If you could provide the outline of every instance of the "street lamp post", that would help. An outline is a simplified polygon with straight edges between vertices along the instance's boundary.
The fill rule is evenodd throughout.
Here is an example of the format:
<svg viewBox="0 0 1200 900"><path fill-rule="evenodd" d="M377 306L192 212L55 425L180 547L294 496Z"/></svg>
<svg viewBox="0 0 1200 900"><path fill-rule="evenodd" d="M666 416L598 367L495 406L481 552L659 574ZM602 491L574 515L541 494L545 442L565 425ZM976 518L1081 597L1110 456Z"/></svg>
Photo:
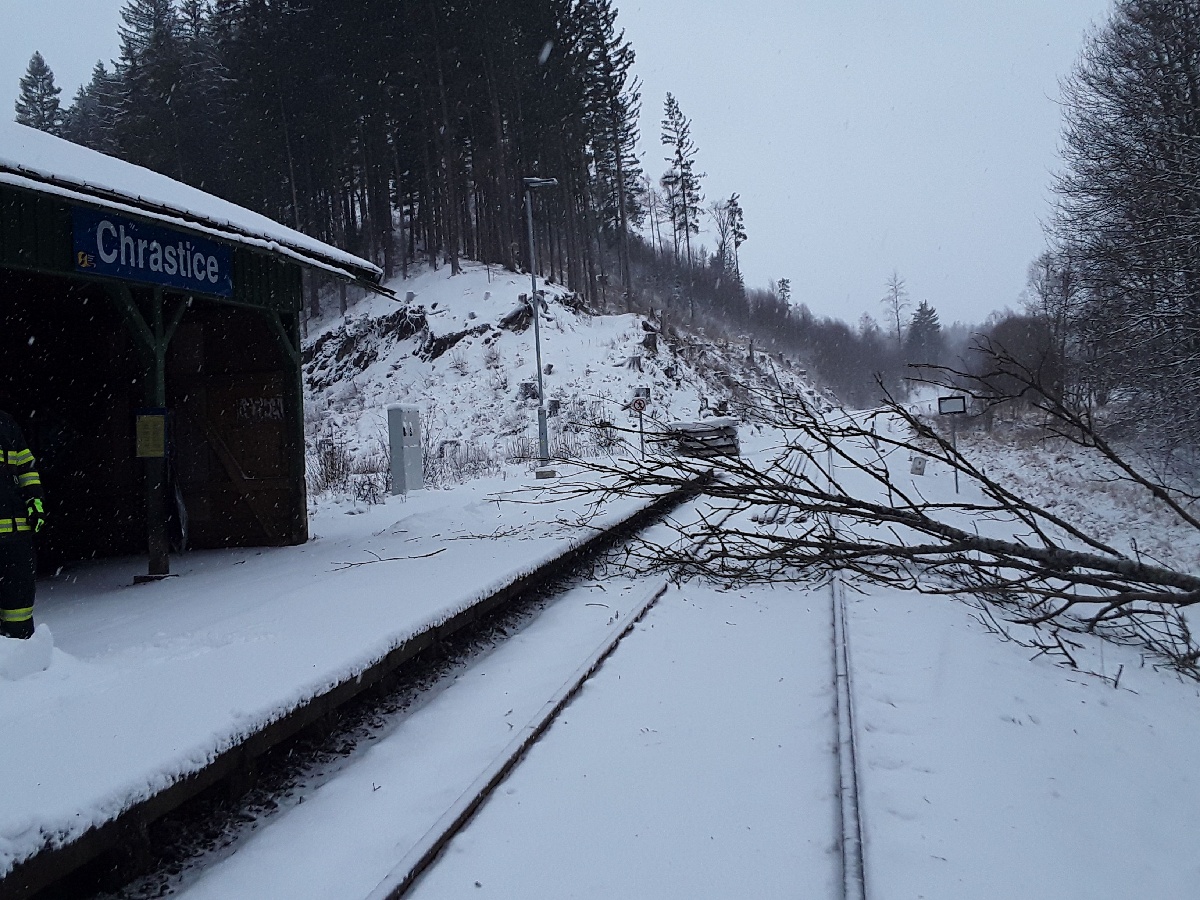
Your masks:
<svg viewBox="0 0 1200 900"><path fill-rule="evenodd" d="M532 192L538 188L558 186L557 178L524 178L525 192L525 200L530 257L531 289L531 308L533 317L539 405L538 409L539 453L540 465L545 466L549 460L547 414L543 382L543 371L540 336L540 314L536 284L537 273L536 250L533 227Z"/></svg>

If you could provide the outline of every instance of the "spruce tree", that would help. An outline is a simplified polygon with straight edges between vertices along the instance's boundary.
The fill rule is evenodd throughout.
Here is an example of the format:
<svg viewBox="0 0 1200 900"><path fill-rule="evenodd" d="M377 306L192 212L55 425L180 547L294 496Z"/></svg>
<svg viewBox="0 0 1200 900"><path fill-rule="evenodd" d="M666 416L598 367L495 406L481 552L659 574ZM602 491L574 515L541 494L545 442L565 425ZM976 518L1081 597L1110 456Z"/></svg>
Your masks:
<svg viewBox="0 0 1200 900"><path fill-rule="evenodd" d="M637 119L640 112L640 92L635 81L631 84L630 71L635 58L632 46L616 28L616 12L610 0L583 0L577 7L588 55L587 100L595 186L593 193L598 206L601 228L606 235L616 235L627 302L632 303L628 244L630 225L640 225L645 216L641 182L642 171L635 152L638 135Z"/></svg>
<svg viewBox="0 0 1200 900"><path fill-rule="evenodd" d="M121 102L120 81L116 75L109 72L102 61L97 61L88 84L80 87L71 106L66 113L62 135L73 142L110 155L120 155L115 125Z"/></svg>
<svg viewBox="0 0 1200 900"><path fill-rule="evenodd" d="M730 230L730 240L733 251L733 258L734 272L739 281L741 280L739 253L740 246L748 240L744 222L744 213L740 205L740 195L734 192L728 202Z"/></svg>
<svg viewBox="0 0 1200 900"><path fill-rule="evenodd" d="M62 133L63 115L58 97L62 90L55 85L53 73L40 53L35 51L30 60L26 73L20 80L20 93L15 105L17 122L56 135Z"/></svg>
<svg viewBox="0 0 1200 900"><path fill-rule="evenodd" d="M905 341L906 354L910 363L919 364L939 363L944 343L937 311L922 299L909 324Z"/></svg>
<svg viewBox="0 0 1200 900"><path fill-rule="evenodd" d="M700 182L703 175L695 172L694 161L698 150L690 137L691 123L682 112L674 96L669 92L666 97L661 136L661 144L669 148L671 155L666 158L669 168L661 182L669 197L671 217L677 236L682 233L685 249L685 264L690 266L692 261L690 238L692 234L699 234L699 218L701 201Z"/></svg>
<svg viewBox="0 0 1200 900"><path fill-rule="evenodd" d="M183 180L189 180L181 151L186 142L195 141L195 136L182 134L179 123L180 106L175 95L183 83L180 23L173 0L130 0L121 12L122 24L118 29L121 43L118 71L122 86L121 103L116 124L119 141L124 156L132 161Z"/></svg>

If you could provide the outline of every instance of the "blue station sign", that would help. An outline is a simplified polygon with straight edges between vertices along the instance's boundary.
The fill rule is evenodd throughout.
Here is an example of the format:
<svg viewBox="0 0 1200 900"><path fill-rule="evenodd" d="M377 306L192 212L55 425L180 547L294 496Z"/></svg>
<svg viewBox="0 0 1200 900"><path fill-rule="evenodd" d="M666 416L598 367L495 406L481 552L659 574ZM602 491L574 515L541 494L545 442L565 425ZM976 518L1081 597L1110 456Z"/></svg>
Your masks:
<svg viewBox="0 0 1200 900"><path fill-rule="evenodd" d="M95 209L73 207L75 267L77 271L172 288L182 291L229 297L233 294L232 248L213 241Z"/></svg>

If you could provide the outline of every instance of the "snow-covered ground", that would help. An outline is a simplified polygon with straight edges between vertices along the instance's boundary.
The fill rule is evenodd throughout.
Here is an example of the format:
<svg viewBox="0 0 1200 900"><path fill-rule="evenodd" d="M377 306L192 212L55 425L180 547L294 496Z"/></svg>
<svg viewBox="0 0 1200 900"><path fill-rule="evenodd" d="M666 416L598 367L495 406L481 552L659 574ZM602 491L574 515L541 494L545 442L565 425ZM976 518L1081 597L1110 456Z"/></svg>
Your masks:
<svg viewBox="0 0 1200 900"><path fill-rule="evenodd" d="M367 508L325 494L315 499L314 542L299 548L195 554L177 561L181 578L153 586L128 586L139 560L89 565L42 585L37 613L56 641L48 670L25 675L49 647L32 645L0 684L0 764L25 776L7 784L0 808L0 872L54 834L69 837L203 762L251 728L365 664L421 625L444 617L570 541L587 498L539 505L506 501L515 488L534 483L521 465L496 476ZM730 591L687 583L660 600L413 892L417 897L837 896L829 594L787 585ZM1200 802L1200 689L1128 648L1080 635L1076 671L998 636L964 602L877 590L849 594L849 636L855 693L869 896L877 898L1123 898L1197 895L1200 839L1190 821ZM649 585L625 577L572 592L353 757L340 772L178 886L190 897L354 897L368 893L503 746ZM421 404L431 451L450 441L477 445L500 460L535 434L535 401L521 399L522 384L534 381L532 334L516 315L527 280L471 265L461 277L430 271L393 286L414 293L413 316L383 297L359 300L348 319L312 323L308 346L310 436L337 439L360 461L376 452L386 402ZM749 364L741 347L725 359L648 348L639 316L589 317L563 306L556 290L542 320L555 441L573 441L570 421L630 423L624 405L634 387L650 386L658 419L691 419L770 366ZM1091 528L1190 566L1198 545L1105 484L1104 473L1057 449L1020 451L963 437L993 471L1086 519ZM951 473L931 462L918 488L933 501L954 496ZM745 433L746 452L763 455L774 437ZM374 553L399 560L344 569ZM993 520L976 524L999 537L1011 526ZM911 481L906 460L891 460L895 473Z"/></svg>
<svg viewBox="0 0 1200 900"><path fill-rule="evenodd" d="M879 900L1049 898L1064 900L1127 900L1145 897L1194 897L1200 892L1200 834L1191 824L1200 799L1200 685L1148 666L1136 650L1081 637L1078 652L1083 666L1111 676L1124 666L1119 685L1070 670L991 634L962 602L885 591L850 601L850 624L862 771L860 778L870 896Z"/></svg>
<svg viewBox="0 0 1200 900"><path fill-rule="evenodd" d="M0 768L22 774L5 785L0 811L0 875L49 841L70 840L204 765L246 736L310 698L358 673L412 635L445 620L590 535L588 498L532 504L536 491L521 495L521 472L477 482L451 490L416 492L370 508L326 501L316 513L313 540L302 547L193 553L175 560L176 578L150 585L131 585L145 561L127 560L83 565L40 585L36 617L55 637L49 668L31 673L26 656L49 648L12 641L0 643L0 668L25 677L0 681ZM603 507L592 526L630 514L640 504L628 500Z"/></svg>

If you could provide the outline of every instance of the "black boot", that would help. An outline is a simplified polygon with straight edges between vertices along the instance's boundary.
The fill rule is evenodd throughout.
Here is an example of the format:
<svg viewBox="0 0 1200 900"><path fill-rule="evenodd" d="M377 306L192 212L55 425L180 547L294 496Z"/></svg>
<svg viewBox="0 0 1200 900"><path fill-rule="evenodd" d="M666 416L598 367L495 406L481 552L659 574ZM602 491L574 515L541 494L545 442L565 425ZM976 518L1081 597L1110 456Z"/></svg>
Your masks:
<svg viewBox="0 0 1200 900"><path fill-rule="evenodd" d="M33 621L31 617L30 619L18 622L10 622L0 621L0 637L19 639L28 639L33 636L35 629Z"/></svg>

